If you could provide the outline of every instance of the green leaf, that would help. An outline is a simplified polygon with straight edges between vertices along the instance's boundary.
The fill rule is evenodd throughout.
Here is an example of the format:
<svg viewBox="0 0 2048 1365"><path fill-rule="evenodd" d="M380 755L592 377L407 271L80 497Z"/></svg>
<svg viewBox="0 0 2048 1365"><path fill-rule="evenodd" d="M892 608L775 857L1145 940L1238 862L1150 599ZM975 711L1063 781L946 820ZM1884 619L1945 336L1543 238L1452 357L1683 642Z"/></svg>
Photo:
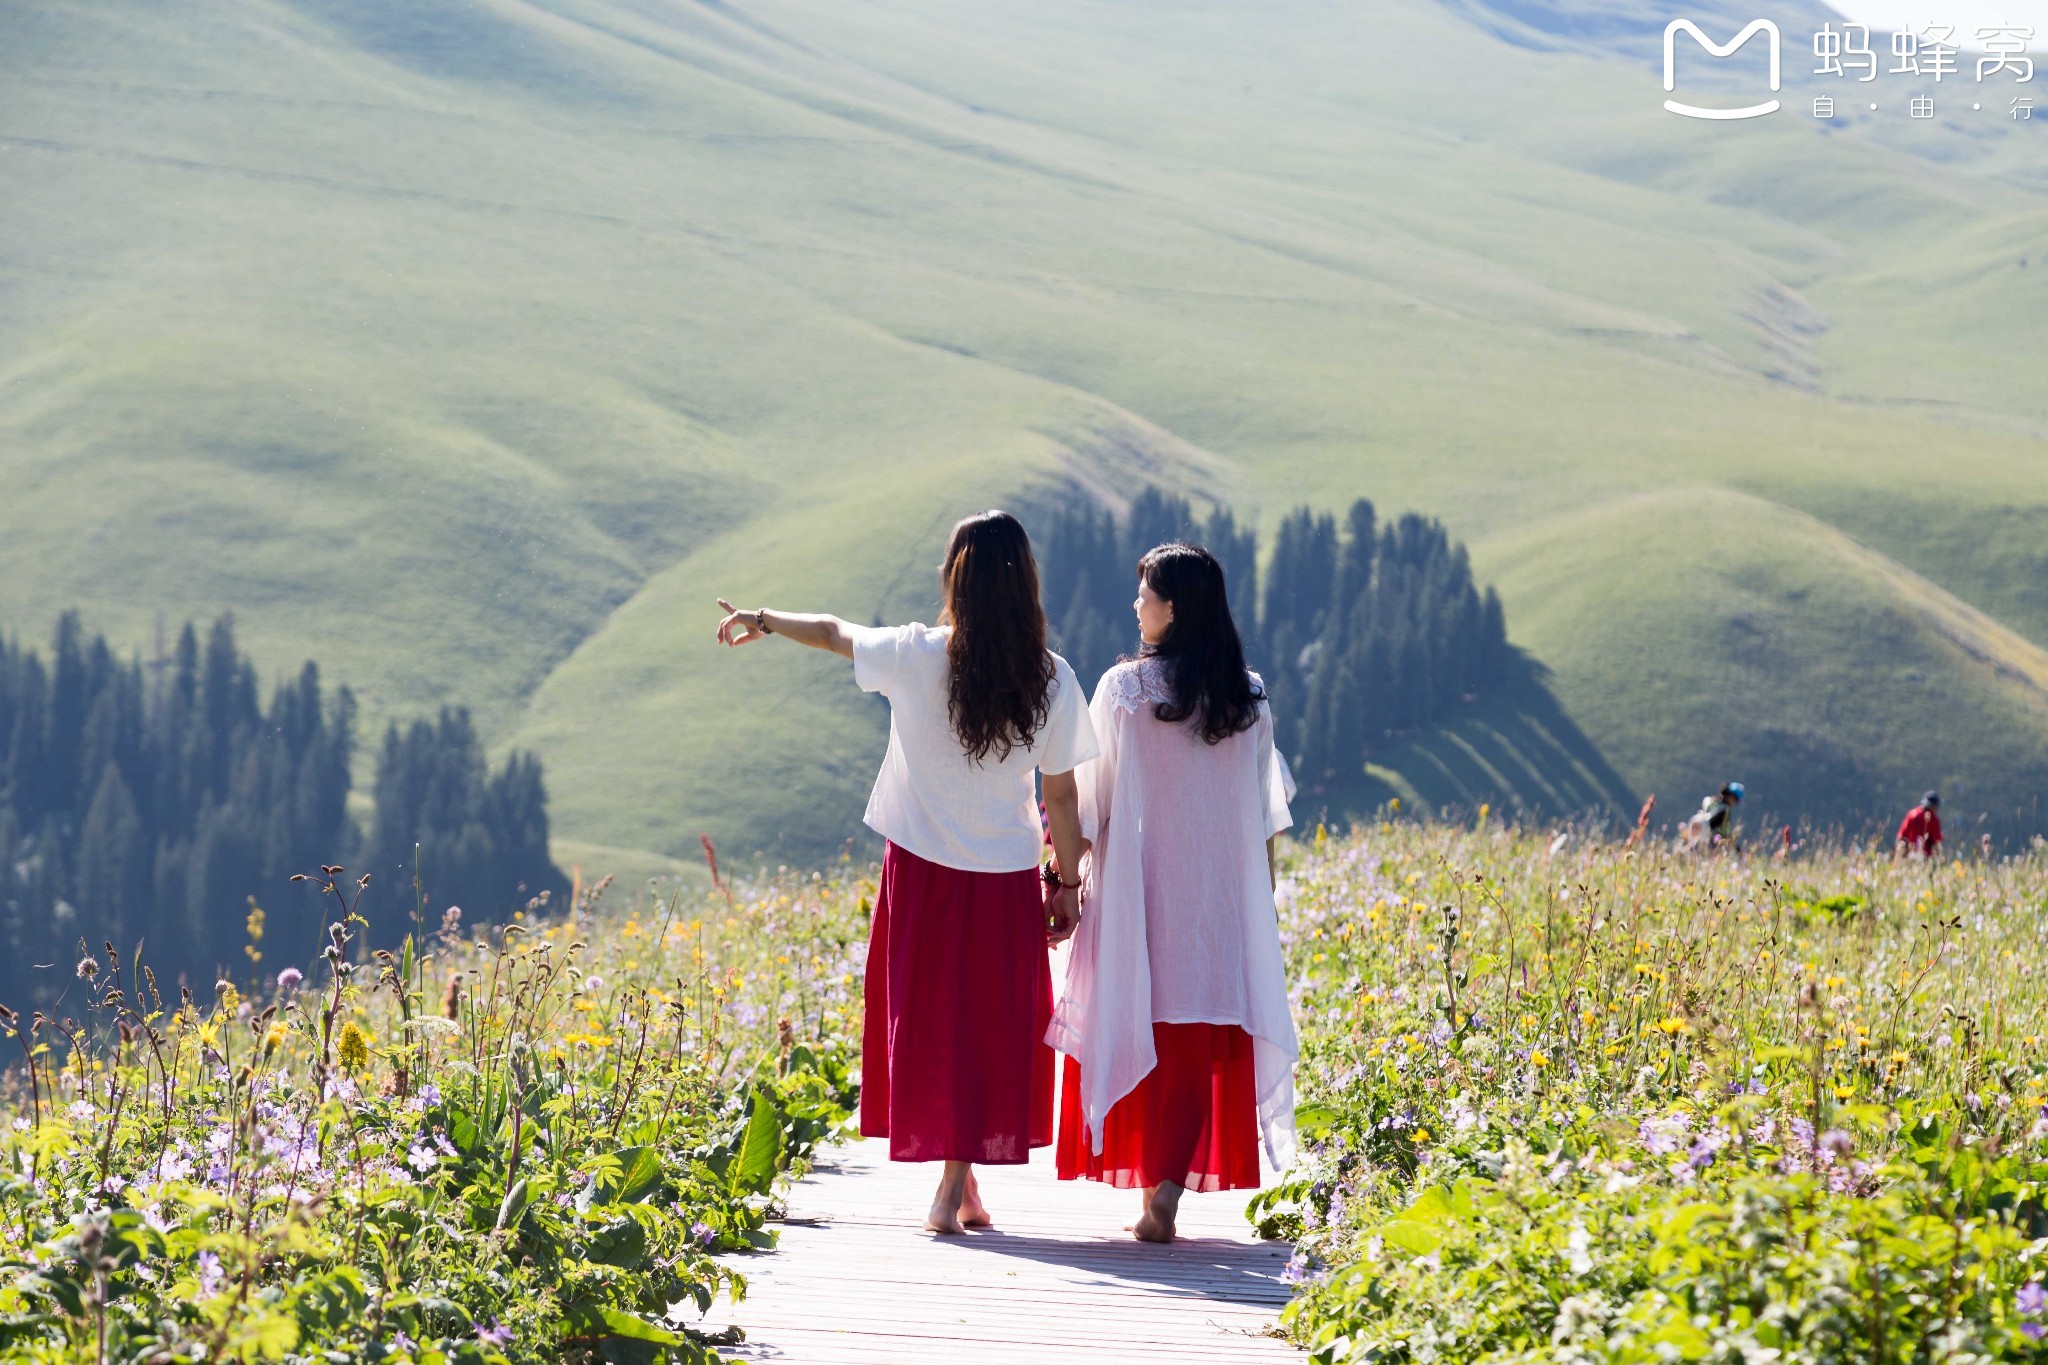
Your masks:
<svg viewBox="0 0 2048 1365"><path fill-rule="evenodd" d="M737 1197L752 1193L765 1193L770 1189L778 1169L782 1138L776 1110L764 1094L757 1089L754 1096L750 1116L735 1160L728 1174L729 1189Z"/></svg>
<svg viewBox="0 0 2048 1365"><path fill-rule="evenodd" d="M465 1156L474 1156L480 1136L478 1127L473 1118L465 1111L456 1111L449 1117L448 1130L452 1144Z"/></svg>
<svg viewBox="0 0 2048 1365"><path fill-rule="evenodd" d="M1319 1104L1299 1105L1294 1113L1298 1139L1305 1141L1315 1141L1325 1136L1335 1127L1341 1115L1330 1106Z"/></svg>
<svg viewBox="0 0 2048 1365"><path fill-rule="evenodd" d="M1671 1345L1683 1359L1697 1359L1707 1354L1711 1344L1706 1336L1689 1322L1672 1319L1650 1336L1651 1342Z"/></svg>
<svg viewBox="0 0 2048 1365"><path fill-rule="evenodd" d="M1410 1205L1404 1215L1404 1219L1424 1223L1430 1223L1448 1220L1454 1216L1450 1201L1442 1187L1432 1186L1423 1191Z"/></svg>
<svg viewBox="0 0 2048 1365"><path fill-rule="evenodd" d="M621 1215L607 1222L593 1235L586 1252L586 1259L594 1263L608 1265L623 1269L634 1269L644 1260L647 1247L646 1229L633 1217Z"/></svg>
<svg viewBox="0 0 2048 1365"><path fill-rule="evenodd" d="M493 1230L502 1231L516 1225L524 1212L529 1198L528 1182L522 1178L512 1186L501 1203Z"/></svg>
<svg viewBox="0 0 2048 1365"><path fill-rule="evenodd" d="M616 1338L664 1346L682 1346L685 1338L652 1322L620 1309L608 1306L595 1306L572 1309L567 1316L573 1335L582 1338Z"/></svg>
<svg viewBox="0 0 2048 1365"><path fill-rule="evenodd" d="M1444 1245L1445 1239L1441 1232L1427 1223L1401 1217L1383 1225L1377 1231L1386 1244L1419 1256L1438 1250Z"/></svg>
<svg viewBox="0 0 2048 1365"><path fill-rule="evenodd" d="M639 1146L620 1150L616 1155L621 1167L616 1190L612 1197L615 1202L624 1203L641 1202L654 1193L663 1178L659 1155L652 1147Z"/></svg>

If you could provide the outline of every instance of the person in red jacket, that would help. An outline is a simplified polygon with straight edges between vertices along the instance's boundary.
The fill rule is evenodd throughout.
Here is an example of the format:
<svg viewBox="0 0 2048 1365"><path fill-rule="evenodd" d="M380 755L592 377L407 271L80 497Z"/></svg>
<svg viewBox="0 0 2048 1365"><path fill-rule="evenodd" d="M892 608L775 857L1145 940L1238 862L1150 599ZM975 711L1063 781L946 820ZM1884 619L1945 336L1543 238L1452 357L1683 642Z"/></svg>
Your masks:
<svg viewBox="0 0 2048 1365"><path fill-rule="evenodd" d="M1938 793L1930 791L1904 818L1897 834L1897 853L1933 858L1944 837L1938 813L1940 802Z"/></svg>

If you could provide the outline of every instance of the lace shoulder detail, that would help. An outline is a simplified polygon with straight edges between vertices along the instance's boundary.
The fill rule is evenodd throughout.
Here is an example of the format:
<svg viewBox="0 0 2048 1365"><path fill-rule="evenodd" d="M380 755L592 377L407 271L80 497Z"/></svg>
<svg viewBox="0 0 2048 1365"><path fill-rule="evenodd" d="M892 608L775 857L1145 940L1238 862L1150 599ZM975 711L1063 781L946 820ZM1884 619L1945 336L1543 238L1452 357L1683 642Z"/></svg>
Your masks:
<svg viewBox="0 0 2048 1365"><path fill-rule="evenodd" d="M1171 700L1171 694L1164 666L1156 660L1136 660L1117 664L1105 677L1103 683L1113 704L1123 711L1135 713L1141 706Z"/></svg>
<svg viewBox="0 0 2048 1365"><path fill-rule="evenodd" d="M1165 664L1157 658L1120 662L1105 676L1101 685L1109 690L1109 697L1117 707L1127 712L1136 712L1139 708L1172 700L1171 687ZM1263 706L1270 697L1262 677L1255 671L1247 669L1247 675Z"/></svg>

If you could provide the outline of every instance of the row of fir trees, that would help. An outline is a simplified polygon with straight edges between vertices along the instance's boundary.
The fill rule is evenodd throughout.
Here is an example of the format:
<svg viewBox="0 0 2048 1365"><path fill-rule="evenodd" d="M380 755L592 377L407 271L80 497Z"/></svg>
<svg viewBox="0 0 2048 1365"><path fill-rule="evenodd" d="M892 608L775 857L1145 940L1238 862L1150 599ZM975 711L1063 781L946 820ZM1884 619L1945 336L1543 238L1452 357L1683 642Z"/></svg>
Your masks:
<svg viewBox="0 0 2048 1365"><path fill-rule="evenodd" d="M335 863L374 874L364 909L387 932L413 913L416 845L421 889L436 914L456 904L493 918L564 882L549 859L545 789L539 761L522 754L490 772L467 712L455 710L387 732L374 785L375 821L367 833L349 815L356 705L348 689L326 690L313 662L263 696L254 664L238 649L231 619L222 616L204 634L187 624L173 648L148 661L121 657L73 613L60 619L48 654L0 639L0 1003L44 1005L63 997L84 949L112 942L125 958L139 949L159 980L213 981L216 971L248 972L253 959L283 966L318 951L317 932L291 933L290 924L318 925L307 888L287 886L290 875Z"/></svg>
<svg viewBox="0 0 2048 1365"><path fill-rule="evenodd" d="M1436 723L1478 695L1505 682L1514 659L1498 594L1475 585L1467 552L1436 520L1410 513L1382 526L1370 500L1356 500L1342 519L1303 506L1282 519L1261 575L1256 534L1222 507L1198 520L1191 502L1148 488L1123 517L1086 505L1058 510L1042 521L1042 589L1056 645L1087 684L1137 647L1135 619L1136 564L1145 551L1166 541L1189 540L1205 545L1224 567L1233 614L1272 701L1278 744L1302 783L1316 787L1357 777L1378 746Z"/></svg>

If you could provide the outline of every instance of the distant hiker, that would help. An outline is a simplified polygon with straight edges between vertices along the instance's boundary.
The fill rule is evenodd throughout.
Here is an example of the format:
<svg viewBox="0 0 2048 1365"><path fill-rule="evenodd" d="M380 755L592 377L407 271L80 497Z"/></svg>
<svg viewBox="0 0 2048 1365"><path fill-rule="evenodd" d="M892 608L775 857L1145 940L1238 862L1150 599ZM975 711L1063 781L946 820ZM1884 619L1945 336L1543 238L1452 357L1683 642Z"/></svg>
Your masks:
<svg viewBox="0 0 2048 1365"><path fill-rule="evenodd" d="M1935 856L1944 837L1938 811L1941 802L1938 792L1929 791L1904 818L1897 833L1895 856L1917 856L1931 858Z"/></svg>
<svg viewBox="0 0 2048 1365"><path fill-rule="evenodd" d="M1273 839L1292 822L1264 684L1246 667L1220 564L1206 549L1178 542L1153 549L1139 563L1139 652L1102 676L1090 712L1104 752L1080 770L1084 847L1083 914L1049 1039L1066 1056L1056 1160L1060 1179L1093 1179L1144 1194L1134 1235L1142 1241L1171 1242L1182 1193L1258 1187L1260 1141L1276 1168L1290 1163L1294 1145L1293 1068L1298 1049L1275 914Z"/></svg>
<svg viewBox="0 0 2048 1365"><path fill-rule="evenodd" d="M1082 839L1076 767L1099 752L1081 688L1066 660L1048 650L1037 568L1025 529L1008 513L991 511L964 519L954 527L940 570L942 609L939 626L862 627L831 616L736 608L722 598L718 641L733 647L775 634L852 659L856 684L889 699L890 739L864 818L886 841L866 969L861 1133L889 1139L891 1160L945 1162L925 1228L947 1235L990 1223L971 1164L1024 1164L1031 1149L1053 1143L1054 1054L1044 1041L1053 1006L1048 945L1071 936L1080 918L1077 881L1041 882L1042 835L1032 773L1039 771L1052 843L1064 868L1081 867Z"/></svg>
<svg viewBox="0 0 2048 1365"><path fill-rule="evenodd" d="M1715 794L1702 799L1701 808L1681 827L1680 848L1689 851L1708 849L1733 840L1734 833L1733 812L1745 795L1744 784L1730 781Z"/></svg>

